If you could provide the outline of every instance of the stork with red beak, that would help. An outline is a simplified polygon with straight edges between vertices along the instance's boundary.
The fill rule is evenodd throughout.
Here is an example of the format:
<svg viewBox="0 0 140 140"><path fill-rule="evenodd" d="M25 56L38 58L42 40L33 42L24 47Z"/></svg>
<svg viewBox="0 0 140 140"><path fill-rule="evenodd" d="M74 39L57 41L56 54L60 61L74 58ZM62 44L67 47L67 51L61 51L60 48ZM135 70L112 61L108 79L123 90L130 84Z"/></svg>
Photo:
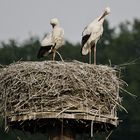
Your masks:
<svg viewBox="0 0 140 140"><path fill-rule="evenodd" d="M91 51L93 47L94 50L94 63L96 66L96 45L98 41L103 33L103 24L106 16L110 14L110 8L108 7L106 7L102 15L94 20L88 25L87 25L82 33L82 55L87 55L89 52L89 62L91 65Z"/></svg>

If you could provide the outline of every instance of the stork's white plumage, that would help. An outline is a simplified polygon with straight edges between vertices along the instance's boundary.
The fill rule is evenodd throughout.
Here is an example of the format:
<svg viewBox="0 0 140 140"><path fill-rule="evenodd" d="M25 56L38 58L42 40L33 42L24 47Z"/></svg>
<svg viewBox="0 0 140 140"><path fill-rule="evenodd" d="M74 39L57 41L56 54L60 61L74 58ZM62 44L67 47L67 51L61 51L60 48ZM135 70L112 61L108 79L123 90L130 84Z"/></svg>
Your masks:
<svg viewBox="0 0 140 140"><path fill-rule="evenodd" d="M55 58L56 50L62 46L63 44L64 46L64 32L63 28L60 27L59 22L57 18L54 18L50 20L50 24L52 25L52 29L53 27L52 33L46 35L42 41L41 42L41 48L39 50L37 57L40 58L47 55L51 53L53 53L53 61Z"/></svg>
<svg viewBox="0 0 140 140"><path fill-rule="evenodd" d="M103 23L105 19L105 18L110 12L110 8L108 7L106 7L102 15L94 20L88 25L85 28L82 34L82 53L83 55L87 55L89 52L89 63L91 63L91 49L94 48L94 64L96 64L96 45L101 36L103 32Z"/></svg>
<svg viewBox="0 0 140 140"><path fill-rule="evenodd" d="M52 33L49 33L45 34L45 35L42 41L41 42L41 46L46 46L53 45L52 38Z"/></svg>

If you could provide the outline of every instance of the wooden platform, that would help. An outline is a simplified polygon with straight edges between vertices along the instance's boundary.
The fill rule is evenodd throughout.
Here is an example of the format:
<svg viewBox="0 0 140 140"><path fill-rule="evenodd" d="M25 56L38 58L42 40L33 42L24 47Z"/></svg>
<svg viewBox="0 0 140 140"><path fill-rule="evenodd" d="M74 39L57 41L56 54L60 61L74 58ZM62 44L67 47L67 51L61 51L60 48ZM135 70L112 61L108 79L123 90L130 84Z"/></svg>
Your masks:
<svg viewBox="0 0 140 140"><path fill-rule="evenodd" d="M81 113L79 109L79 112L78 110L73 113L67 112L63 113L59 112L32 112L29 114L21 114L14 116L7 116L7 123L14 127L15 126L19 123L19 125L22 121L22 123L27 122L29 123L33 121L40 120L44 119L43 123L48 123L48 121L51 128L51 125L59 120L71 120L70 124L71 126L74 125L75 129L77 124L79 126L77 127L83 128L87 125L86 124L90 126L91 122L92 122L97 125L99 126L97 127L102 127L102 125L107 126L109 126L109 130L110 129L117 127L118 123L118 119L117 117L109 116L100 115L84 113ZM103 127L102 131L106 131ZM77 123L72 123L75 121Z"/></svg>
<svg viewBox="0 0 140 140"><path fill-rule="evenodd" d="M33 112L29 114L24 114L13 116L6 117L8 118L8 122L19 121L31 120L40 119L47 118L52 119L50 118L55 119L55 118L57 119L61 119L61 118L65 119L69 119L84 120L90 120L96 122L100 122L112 124L112 125L117 126L118 124L118 118L116 117L109 116L99 115L101 116L94 114L96 115L91 114L93 115L90 114L82 113L79 111L78 113L78 111L72 114L70 113L61 113L60 115L60 112Z"/></svg>

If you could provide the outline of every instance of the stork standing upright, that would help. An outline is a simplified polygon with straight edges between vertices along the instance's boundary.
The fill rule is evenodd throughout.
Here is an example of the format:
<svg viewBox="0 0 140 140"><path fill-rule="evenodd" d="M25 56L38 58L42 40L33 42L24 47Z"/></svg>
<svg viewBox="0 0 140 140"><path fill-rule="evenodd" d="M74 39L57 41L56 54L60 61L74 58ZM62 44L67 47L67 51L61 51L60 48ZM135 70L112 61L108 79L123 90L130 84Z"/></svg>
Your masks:
<svg viewBox="0 0 140 140"><path fill-rule="evenodd" d="M53 29L51 33L47 34L44 38L41 43L41 48L39 49L37 57L40 58L47 55L51 53L53 53L53 60L55 60L56 51L58 54L57 49L60 48L63 44L64 46L64 32L63 28L60 27L59 22L57 18L54 18L50 20L50 24L51 24Z"/></svg>
<svg viewBox="0 0 140 140"><path fill-rule="evenodd" d="M110 8L108 7L106 7L102 15L94 20L88 25L87 25L82 33L82 55L87 55L89 52L89 62L91 65L91 49L94 48L94 64L96 64L96 45L101 36L103 32L103 25L105 18L110 12Z"/></svg>

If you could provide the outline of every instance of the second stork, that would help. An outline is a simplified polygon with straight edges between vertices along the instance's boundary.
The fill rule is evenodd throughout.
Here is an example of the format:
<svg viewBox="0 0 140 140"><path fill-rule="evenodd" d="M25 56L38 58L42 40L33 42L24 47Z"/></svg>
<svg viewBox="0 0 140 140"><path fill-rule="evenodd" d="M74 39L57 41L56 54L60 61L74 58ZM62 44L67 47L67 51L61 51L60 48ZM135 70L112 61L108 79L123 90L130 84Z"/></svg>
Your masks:
<svg viewBox="0 0 140 140"><path fill-rule="evenodd" d="M88 25L85 28L82 34L82 55L87 55L89 52L89 62L91 65L91 49L94 48L94 64L96 64L96 45L101 36L103 32L103 23L105 19L106 15L108 15L110 12L110 8L108 7L106 7L102 15L94 20Z"/></svg>

